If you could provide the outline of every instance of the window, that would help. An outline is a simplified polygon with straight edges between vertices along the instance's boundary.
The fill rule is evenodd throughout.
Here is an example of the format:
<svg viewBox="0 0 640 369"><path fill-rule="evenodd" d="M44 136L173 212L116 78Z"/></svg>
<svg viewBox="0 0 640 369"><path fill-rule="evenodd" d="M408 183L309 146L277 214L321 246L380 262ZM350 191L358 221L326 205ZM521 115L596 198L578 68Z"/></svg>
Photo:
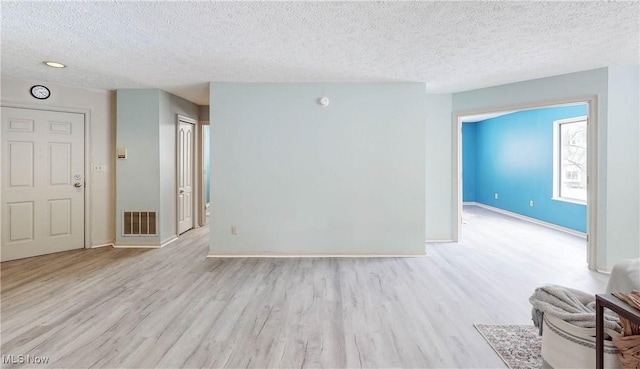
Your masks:
<svg viewBox="0 0 640 369"><path fill-rule="evenodd" d="M573 202L586 203L587 197L587 117L578 117L554 122L554 199Z"/></svg>

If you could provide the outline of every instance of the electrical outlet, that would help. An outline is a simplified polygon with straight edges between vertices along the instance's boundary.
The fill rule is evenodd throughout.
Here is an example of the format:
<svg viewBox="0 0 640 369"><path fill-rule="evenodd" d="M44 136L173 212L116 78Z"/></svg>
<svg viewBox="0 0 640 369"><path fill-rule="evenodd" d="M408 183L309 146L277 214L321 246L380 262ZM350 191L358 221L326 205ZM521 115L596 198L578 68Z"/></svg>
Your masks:
<svg viewBox="0 0 640 369"><path fill-rule="evenodd" d="M529 205L531 207L535 206L534 205L534 201L532 200L530 200Z"/></svg>
<svg viewBox="0 0 640 369"><path fill-rule="evenodd" d="M494 199L498 199L499 198L498 193L495 193L494 195Z"/></svg>
<svg viewBox="0 0 640 369"><path fill-rule="evenodd" d="M235 225L234 224L231 228L231 234L233 235L237 235L237 226Z"/></svg>

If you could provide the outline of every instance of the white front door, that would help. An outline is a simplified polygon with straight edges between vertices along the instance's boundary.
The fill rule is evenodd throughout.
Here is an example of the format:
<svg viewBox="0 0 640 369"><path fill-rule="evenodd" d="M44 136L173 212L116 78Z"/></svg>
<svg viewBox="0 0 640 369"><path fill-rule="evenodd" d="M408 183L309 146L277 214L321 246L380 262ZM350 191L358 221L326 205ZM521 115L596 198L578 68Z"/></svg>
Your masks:
<svg viewBox="0 0 640 369"><path fill-rule="evenodd" d="M80 114L2 107L1 111L2 137L2 244L0 258L4 261L69 250L84 248L84 115Z"/></svg>
<svg viewBox="0 0 640 369"><path fill-rule="evenodd" d="M183 233L193 228L193 205L194 201L193 194L193 180L194 158L194 125L179 120L177 147L177 160L178 166L177 170L178 182L178 234Z"/></svg>

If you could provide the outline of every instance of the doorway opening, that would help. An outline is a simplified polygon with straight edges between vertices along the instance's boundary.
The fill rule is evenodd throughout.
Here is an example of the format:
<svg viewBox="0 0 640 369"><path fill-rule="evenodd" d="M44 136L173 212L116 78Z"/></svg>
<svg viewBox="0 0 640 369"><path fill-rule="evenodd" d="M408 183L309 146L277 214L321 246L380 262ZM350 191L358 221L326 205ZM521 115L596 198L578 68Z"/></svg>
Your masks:
<svg viewBox="0 0 640 369"><path fill-rule="evenodd" d="M597 242L596 232L597 136L597 125L596 96L522 106L508 106L490 110L454 113L454 194L454 240L459 241L462 236L463 203L477 205L552 227L584 237L586 241L586 258L589 269L595 270ZM534 122L527 126L527 118Z"/></svg>

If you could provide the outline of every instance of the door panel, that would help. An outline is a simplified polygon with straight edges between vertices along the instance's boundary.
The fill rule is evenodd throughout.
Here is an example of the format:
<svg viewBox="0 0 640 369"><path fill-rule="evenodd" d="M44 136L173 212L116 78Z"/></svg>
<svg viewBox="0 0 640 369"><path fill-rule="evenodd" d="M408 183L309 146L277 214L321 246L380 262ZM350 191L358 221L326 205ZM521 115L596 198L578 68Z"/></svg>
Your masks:
<svg viewBox="0 0 640 369"><path fill-rule="evenodd" d="M34 219L33 202L22 202L10 203L8 204L9 214L9 241L29 241L33 240Z"/></svg>
<svg viewBox="0 0 640 369"><path fill-rule="evenodd" d="M8 142L9 148L9 163L10 187L33 187L33 173L34 169L33 154L33 142Z"/></svg>
<svg viewBox="0 0 640 369"><path fill-rule="evenodd" d="M181 234L188 230L193 228L193 176L194 158L193 154L194 136L194 125L180 121L178 129L177 157L178 169L177 167L178 185L178 233Z"/></svg>
<svg viewBox="0 0 640 369"><path fill-rule="evenodd" d="M2 261L10 260L68 250L84 248L84 114L79 114L3 107L1 111L2 119L2 245L0 257Z"/></svg>
<svg viewBox="0 0 640 369"><path fill-rule="evenodd" d="M9 122L8 132L33 132L33 127L34 123L33 120L10 119Z"/></svg>
<svg viewBox="0 0 640 369"><path fill-rule="evenodd" d="M71 144L67 143L51 143L49 146L50 185L71 185L71 169L72 165L71 160Z"/></svg>
<svg viewBox="0 0 640 369"><path fill-rule="evenodd" d="M71 225L72 221L71 212L71 199L49 200L50 236L54 236L69 235L71 232Z"/></svg>

